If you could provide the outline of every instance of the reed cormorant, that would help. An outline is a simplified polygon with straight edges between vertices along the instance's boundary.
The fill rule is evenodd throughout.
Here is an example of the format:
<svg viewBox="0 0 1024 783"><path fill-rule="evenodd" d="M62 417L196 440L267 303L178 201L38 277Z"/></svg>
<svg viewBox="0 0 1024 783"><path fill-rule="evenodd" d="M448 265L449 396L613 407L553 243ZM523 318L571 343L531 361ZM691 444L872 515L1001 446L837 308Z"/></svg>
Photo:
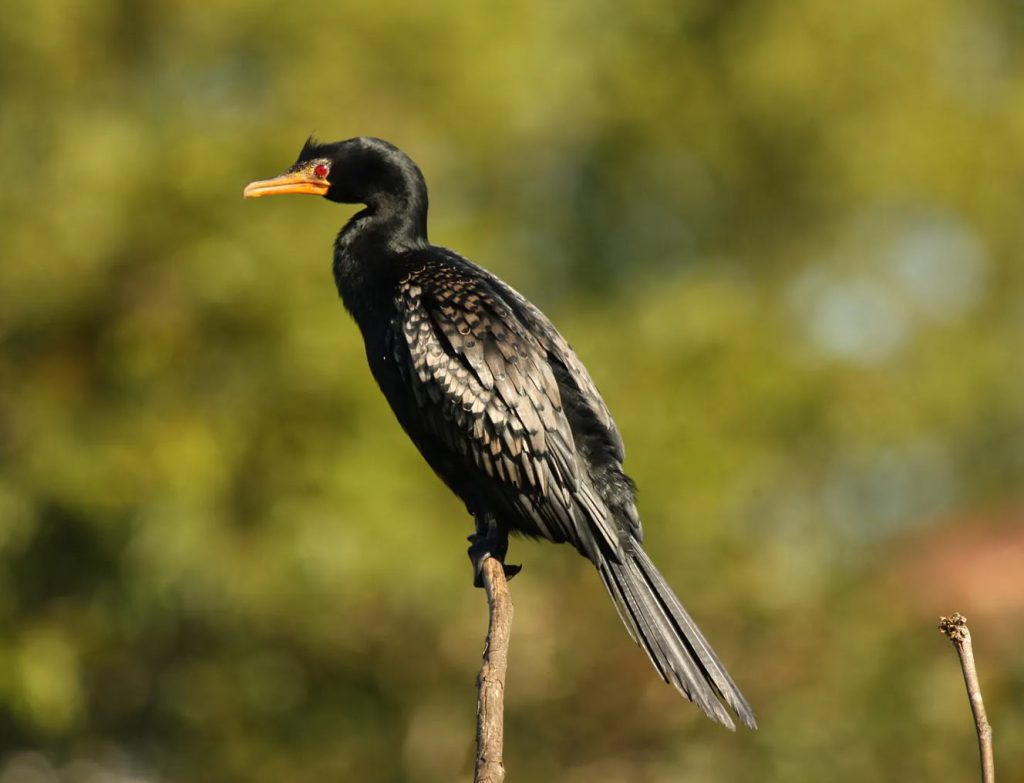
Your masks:
<svg viewBox="0 0 1024 783"><path fill-rule="evenodd" d="M561 334L538 309L499 278L451 250L429 244L427 237L427 188L419 168L400 149L380 139L362 137L335 143L306 142L295 164L279 177L248 184L245 197L298 193L320 195L332 201L366 205L342 228L335 241L333 271L340 297L363 333L370 369L402 427L440 478L463 500L477 527L471 552L476 569L489 553L503 560L509 532L571 545L594 564L631 636L642 646L661 675L714 719L732 728L734 724L721 699L752 729L756 726L751 708L704 637L645 552L633 481L623 472L624 447L620 434L590 375Z"/></svg>

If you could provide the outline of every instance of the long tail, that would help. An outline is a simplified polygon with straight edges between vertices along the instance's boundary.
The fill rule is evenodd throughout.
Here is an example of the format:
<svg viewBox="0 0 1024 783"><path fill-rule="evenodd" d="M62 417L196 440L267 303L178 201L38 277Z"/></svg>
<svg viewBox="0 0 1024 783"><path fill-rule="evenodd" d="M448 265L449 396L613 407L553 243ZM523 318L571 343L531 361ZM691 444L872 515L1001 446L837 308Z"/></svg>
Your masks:
<svg viewBox="0 0 1024 783"><path fill-rule="evenodd" d="M723 700L749 728L756 729L756 722L752 709L719 660L712 648L638 542L633 541L632 548L621 554L618 561L604 559L598 566L600 576L613 600L620 616L635 641L644 648L659 673L709 716L731 729L735 728L732 718L719 701Z"/></svg>

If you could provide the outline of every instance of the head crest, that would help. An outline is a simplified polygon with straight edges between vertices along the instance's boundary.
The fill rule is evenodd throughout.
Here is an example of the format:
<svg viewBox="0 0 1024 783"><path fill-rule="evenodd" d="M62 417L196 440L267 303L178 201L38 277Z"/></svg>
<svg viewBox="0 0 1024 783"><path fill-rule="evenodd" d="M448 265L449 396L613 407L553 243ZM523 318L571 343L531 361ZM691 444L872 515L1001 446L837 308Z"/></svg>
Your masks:
<svg viewBox="0 0 1024 783"><path fill-rule="evenodd" d="M309 135L298 157L297 162L301 162L322 156L322 151L325 145L314 137L313 133Z"/></svg>

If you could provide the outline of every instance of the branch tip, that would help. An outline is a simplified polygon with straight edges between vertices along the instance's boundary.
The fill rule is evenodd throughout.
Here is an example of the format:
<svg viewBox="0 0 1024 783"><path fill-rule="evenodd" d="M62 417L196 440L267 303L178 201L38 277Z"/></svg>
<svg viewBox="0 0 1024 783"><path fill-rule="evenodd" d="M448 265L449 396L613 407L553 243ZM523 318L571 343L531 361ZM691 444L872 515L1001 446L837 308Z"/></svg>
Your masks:
<svg viewBox="0 0 1024 783"><path fill-rule="evenodd" d="M991 726L988 721L983 701L974 657L971 637L966 618L957 612L950 617L940 617L939 630L951 640L959 657L977 734L981 767L982 783L994 783L995 777Z"/></svg>

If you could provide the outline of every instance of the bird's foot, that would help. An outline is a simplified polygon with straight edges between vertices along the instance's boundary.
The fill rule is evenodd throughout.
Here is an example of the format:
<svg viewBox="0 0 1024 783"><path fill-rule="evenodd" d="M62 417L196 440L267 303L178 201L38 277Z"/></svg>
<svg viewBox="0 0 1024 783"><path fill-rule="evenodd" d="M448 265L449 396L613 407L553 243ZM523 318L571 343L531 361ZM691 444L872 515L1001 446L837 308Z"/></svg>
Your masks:
<svg viewBox="0 0 1024 783"><path fill-rule="evenodd" d="M482 570L484 561L490 557L501 563L506 580L510 580L523 569L521 565L511 565L504 562L508 546L508 538L506 533L497 531L493 524L483 525L478 524L476 533L472 534L467 539L470 543L467 553L472 563L474 586L478 588L483 588Z"/></svg>

